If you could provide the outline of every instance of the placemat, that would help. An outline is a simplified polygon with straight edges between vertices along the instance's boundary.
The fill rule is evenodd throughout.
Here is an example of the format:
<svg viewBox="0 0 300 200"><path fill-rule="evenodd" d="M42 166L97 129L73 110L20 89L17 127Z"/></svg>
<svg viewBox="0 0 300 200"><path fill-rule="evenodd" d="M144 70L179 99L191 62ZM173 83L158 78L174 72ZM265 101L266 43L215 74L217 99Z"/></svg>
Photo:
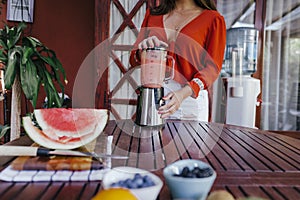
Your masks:
<svg viewBox="0 0 300 200"><path fill-rule="evenodd" d="M49 181L93 181L102 180L103 176L106 172L110 170L109 168L105 168L100 170L83 170L79 171L63 170L15 170L10 166L9 166L2 171L1 170L0 176L0 180L4 181L17 182L28 182Z"/></svg>

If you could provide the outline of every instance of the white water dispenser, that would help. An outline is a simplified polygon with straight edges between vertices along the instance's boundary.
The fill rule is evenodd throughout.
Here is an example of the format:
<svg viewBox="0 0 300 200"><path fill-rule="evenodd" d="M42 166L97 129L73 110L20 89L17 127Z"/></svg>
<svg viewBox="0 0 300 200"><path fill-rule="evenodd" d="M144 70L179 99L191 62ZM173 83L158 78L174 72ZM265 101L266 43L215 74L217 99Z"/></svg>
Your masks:
<svg viewBox="0 0 300 200"><path fill-rule="evenodd" d="M250 76L256 71L257 51L258 31L255 29L246 27L248 28L232 28L227 31L227 39L225 57L225 70L230 76L223 79L226 90L226 112L225 123L235 125L254 128L255 126L255 121L257 101L257 97L260 92L260 81Z"/></svg>

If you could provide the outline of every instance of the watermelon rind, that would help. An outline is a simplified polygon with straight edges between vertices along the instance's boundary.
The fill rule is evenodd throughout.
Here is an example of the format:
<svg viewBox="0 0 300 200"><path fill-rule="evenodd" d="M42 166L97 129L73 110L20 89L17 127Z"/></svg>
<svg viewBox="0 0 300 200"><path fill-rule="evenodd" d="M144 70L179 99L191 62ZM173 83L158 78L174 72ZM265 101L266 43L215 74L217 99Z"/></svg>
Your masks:
<svg viewBox="0 0 300 200"><path fill-rule="evenodd" d="M74 138L78 137L79 140L75 141L71 141L63 142L58 140L54 140L52 137L48 137L46 133L35 126L31 118L32 117L27 116L23 117L23 126L25 130L28 135L33 141L41 146L52 149L74 149L85 145L91 142L97 138L102 132L104 129L107 123L108 119L108 111L105 109L94 109L96 110L100 110L102 111L97 113L100 114L101 112L101 121L98 121L97 124L91 132L81 135L80 136L76 134L75 133Z"/></svg>

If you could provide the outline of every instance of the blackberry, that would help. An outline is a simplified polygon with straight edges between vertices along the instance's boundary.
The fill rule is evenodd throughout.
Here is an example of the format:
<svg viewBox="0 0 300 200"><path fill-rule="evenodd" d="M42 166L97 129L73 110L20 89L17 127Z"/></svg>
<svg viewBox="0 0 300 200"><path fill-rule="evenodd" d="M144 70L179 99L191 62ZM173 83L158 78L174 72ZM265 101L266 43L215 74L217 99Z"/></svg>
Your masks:
<svg viewBox="0 0 300 200"><path fill-rule="evenodd" d="M194 167L191 171L188 167L184 167L181 172L180 174L174 174L174 176L176 176L188 178L203 178L208 177L212 175L213 175L213 171L212 169L207 167L206 168Z"/></svg>

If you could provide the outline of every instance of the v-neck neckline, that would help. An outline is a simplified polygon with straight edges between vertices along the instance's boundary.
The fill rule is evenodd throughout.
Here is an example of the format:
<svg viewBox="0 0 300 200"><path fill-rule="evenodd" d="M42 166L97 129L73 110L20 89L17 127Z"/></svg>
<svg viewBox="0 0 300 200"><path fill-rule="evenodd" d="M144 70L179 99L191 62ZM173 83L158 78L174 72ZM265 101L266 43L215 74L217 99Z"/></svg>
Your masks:
<svg viewBox="0 0 300 200"><path fill-rule="evenodd" d="M166 30L165 23L165 19L166 15L162 15L161 20L164 31L165 37L166 38L168 42L176 42L178 36L182 31L184 29L188 26L195 20L200 16L207 10L205 9L203 9L199 14L194 16L191 20L184 25L177 31L173 30L175 32L177 32L176 37L175 36L174 40L169 40L168 37Z"/></svg>

